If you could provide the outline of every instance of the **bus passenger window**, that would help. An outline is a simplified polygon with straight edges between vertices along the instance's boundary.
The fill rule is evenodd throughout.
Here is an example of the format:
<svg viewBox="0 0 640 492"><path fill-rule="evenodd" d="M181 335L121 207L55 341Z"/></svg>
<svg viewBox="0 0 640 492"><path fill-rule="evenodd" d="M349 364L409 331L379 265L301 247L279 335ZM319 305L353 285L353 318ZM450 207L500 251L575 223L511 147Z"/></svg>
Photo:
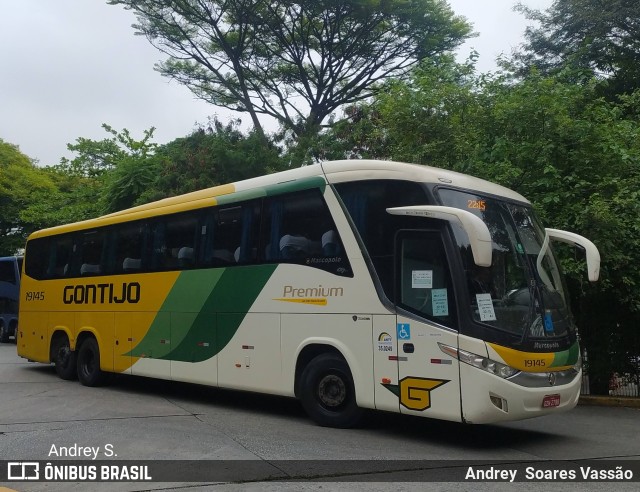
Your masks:
<svg viewBox="0 0 640 492"><path fill-rule="evenodd" d="M31 240L27 244L27 249L25 254L30 256L30 260L27 264L27 270L24 272L30 277L39 280L62 277L62 269L58 272L56 261L56 241L49 238L39 238ZM68 254L65 257L65 264L68 260ZM63 237L58 237L59 242Z"/></svg>
<svg viewBox="0 0 640 492"><path fill-rule="evenodd" d="M260 224L260 204L257 200L236 205L217 209L218 218L215 227L212 253L214 265L227 263L236 264L249 264L257 262L258 246L258 235Z"/></svg>
<svg viewBox="0 0 640 492"><path fill-rule="evenodd" d="M153 224L153 243L152 270L171 270L187 269L195 267L195 250L198 228L198 217L194 212L162 217Z"/></svg>
<svg viewBox="0 0 640 492"><path fill-rule="evenodd" d="M269 262L296 263L321 269L338 275L351 276L352 272L333 219L320 190L311 189L266 199L263 215L263 225L261 242L265 260Z"/></svg>
<svg viewBox="0 0 640 492"><path fill-rule="evenodd" d="M336 230L329 230L322 235L321 240L323 255L325 257L331 257L336 255L340 252L339 239Z"/></svg>
<svg viewBox="0 0 640 492"><path fill-rule="evenodd" d="M82 235L79 247L80 259L79 274L82 276L97 275L102 273L103 256L104 246L104 232L92 231Z"/></svg>
<svg viewBox="0 0 640 492"><path fill-rule="evenodd" d="M113 234L113 238L115 242L114 251L115 259L113 265L115 273L134 273L143 270L143 259L145 256L144 245L146 241L146 226L141 222L130 224L123 224L117 227Z"/></svg>

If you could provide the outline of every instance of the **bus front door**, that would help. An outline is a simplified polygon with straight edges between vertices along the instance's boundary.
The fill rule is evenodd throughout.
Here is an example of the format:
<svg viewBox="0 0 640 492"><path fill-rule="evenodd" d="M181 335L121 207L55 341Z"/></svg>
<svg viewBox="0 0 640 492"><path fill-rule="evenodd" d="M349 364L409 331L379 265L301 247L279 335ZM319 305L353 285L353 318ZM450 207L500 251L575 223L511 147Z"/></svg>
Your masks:
<svg viewBox="0 0 640 492"><path fill-rule="evenodd" d="M457 347L459 335L455 329L457 319L452 279L441 231L401 231L397 237L396 291L397 319L395 336L397 341L398 381L397 390L401 413L418 415L457 421L461 421L459 370L458 360L444 353L439 344Z"/></svg>

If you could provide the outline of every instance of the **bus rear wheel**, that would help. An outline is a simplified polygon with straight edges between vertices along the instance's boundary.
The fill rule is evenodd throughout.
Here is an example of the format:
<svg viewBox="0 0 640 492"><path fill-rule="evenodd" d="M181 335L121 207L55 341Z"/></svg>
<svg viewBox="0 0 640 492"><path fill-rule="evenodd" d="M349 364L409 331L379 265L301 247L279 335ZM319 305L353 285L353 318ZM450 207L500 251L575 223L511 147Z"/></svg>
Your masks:
<svg viewBox="0 0 640 492"><path fill-rule="evenodd" d="M82 343L78 352L77 363L77 375L80 383L86 386L92 387L101 385L105 379L105 374L100 368L100 357L98 343L94 338L87 338Z"/></svg>
<svg viewBox="0 0 640 492"><path fill-rule="evenodd" d="M71 350L67 336L59 336L53 343L52 357L55 367L57 375L64 380L74 380L77 376L77 352Z"/></svg>
<svg viewBox="0 0 640 492"><path fill-rule="evenodd" d="M330 353L326 353L317 356L307 365L301 375L300 386L300 397L303 407L309 416L318 424L326 427L347 428L355 426L361 418L363 411L356 404L354 384L348 364L341 356Z"/></svg>

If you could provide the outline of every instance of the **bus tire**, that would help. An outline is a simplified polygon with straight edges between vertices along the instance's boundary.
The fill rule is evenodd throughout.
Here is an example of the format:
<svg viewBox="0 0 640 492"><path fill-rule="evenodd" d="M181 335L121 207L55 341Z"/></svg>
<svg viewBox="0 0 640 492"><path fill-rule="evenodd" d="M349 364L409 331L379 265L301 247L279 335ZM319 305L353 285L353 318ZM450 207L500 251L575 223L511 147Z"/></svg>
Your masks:
<svg viewBox="0 0 640 492"><path fill-rule="evenodd" d="M9 341L10 336L8 331L7 328L3 322L0 326L0 342L3 343L8 343Z"/></svg>
<svg viewBox="0 0 640 492"><path fill-rule="evenodd" d="M57 375L64 380L76 380L78 372L77 367L77 352L71 350L68 338L64 335L60 335L54 338L52 352L52 361L54 364Z"/></svg>
<svg viewBox="0 0 640 492"><path fill-rule="evenodd" d="M78 351L77 364L77 375L79 380L82 385L92 387L101 385L105 379L105 374L100 368L100 360L99 347L95 338L91 337L83 341Z"/></svg>
<svg viewBox="0 0 640 492"><path fill-rule="evenodd" d="M346 428L355 426L362 416L363 411L356 405L355 391L351 372L345 360L339 355L332 353L325 353L317 356L308 363L301 375L300 386L300 397L302 405L308 415L318 424L325 427Z"/></svg>

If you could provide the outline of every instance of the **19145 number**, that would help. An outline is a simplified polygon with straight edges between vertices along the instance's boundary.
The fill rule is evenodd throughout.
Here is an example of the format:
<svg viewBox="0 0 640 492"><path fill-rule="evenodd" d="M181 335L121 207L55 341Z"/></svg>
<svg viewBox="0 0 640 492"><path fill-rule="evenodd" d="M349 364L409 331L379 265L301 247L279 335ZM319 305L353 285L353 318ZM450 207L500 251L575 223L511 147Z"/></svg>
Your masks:
<svg viewBox="0 0 640 492"><path fill-rule="evenodd" d="M529 368L540 367L546 367L546 361L543 359L525 359L524 361L525 367Z"/></svg>
<svg viewBox="0 0 640 492"><path fill-rule="evenodd" d="M43 291L27 291L26 294L26 301L44 301L45 299L45 292Z"/></svg>

